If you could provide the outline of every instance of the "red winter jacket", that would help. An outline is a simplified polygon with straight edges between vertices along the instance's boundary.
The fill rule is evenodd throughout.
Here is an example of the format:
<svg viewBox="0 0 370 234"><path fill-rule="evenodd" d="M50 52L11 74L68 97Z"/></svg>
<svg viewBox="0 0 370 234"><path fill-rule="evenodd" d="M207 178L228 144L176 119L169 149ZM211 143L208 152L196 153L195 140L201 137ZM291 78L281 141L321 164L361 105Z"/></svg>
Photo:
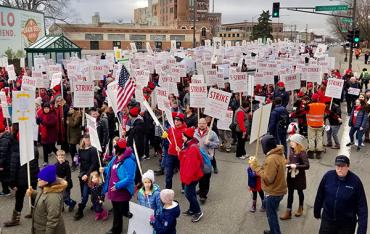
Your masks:
<svg viewBox="0 0 370 234"><path fill-rule="evenodd" d="M51 144L56 142L57 140L58 135L57 128L57 118L56 114L54 110L50 109L50 111L48 114L44 114L43 109L40 109L37 114L37 118L38 118L40 122L39 129L41 137L41 144Z"/></svg>
<svg viewBox="0 0 370 234"><path fill-rule="evenodd" d="M202 170L204 162L198 146L198 142L195 138L191 140L190 140L184 148L179 154L180 166L180 178L181 182L187 185L195 181L199 181L203 176L203 170Z"/></svg>
<svg viewBox="0 0 370 234"><path fill-rule="evenodd" d="M177 128L177 127L172 128L172 126L168 131L168 139L169 139L171 143L169 145L168 154L171 156L177 156L178 154L176 150L176 144L180 149L183 145L182 134L186 128L187 127L185 123L183 123L182 126ZM174 136L176 137L176 142L174 137Z"/></svg>
<svg viewBox="0 0 370 234"><path fill-rule="evenodd" d="M65 140L65 132L64 119L63 106L59 106L55 108L55 112L57 117L57 123L58 139L57 137L58 142L64 142Z"/></svg>

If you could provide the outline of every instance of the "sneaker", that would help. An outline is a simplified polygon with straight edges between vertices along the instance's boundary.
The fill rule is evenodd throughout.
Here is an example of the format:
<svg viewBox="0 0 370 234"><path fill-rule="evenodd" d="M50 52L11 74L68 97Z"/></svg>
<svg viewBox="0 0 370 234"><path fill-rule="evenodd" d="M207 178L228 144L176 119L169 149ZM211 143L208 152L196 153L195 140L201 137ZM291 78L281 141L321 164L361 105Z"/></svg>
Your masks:
<svg viewBox="0 0 370 234"><path fill-rule="evenodd" d="M355 143L350 142L346 144L347 147L351 146Z"/></svg>
<svg viewBox="0 0 370 234"><path fill-rule="evenodd" d="M361 148L360 146L357 146L356 151L359 152Z"/></svg>
<svg viewBox="0 0 370 234"><path fill-rule="evenodd" d="M181 214L183 214L187 216L193 216L194 214L195 213L189 210L186 211Z"/></svg>
<svg viewBox="0 0 370 234"><path fill-rule="evenodd" d="M68 206L68 211L71 212L73 211L76 205L76 201L73 201L72 199L72 201L69 207Z"/></svg>
<svg viewBox="0 0 370 234"><path fill-rule="evenodd" d="M162 169L158 169L160 170L154 171L155 176L165 175L164 174L164 170Z"/></svg>
<svg viewBox="0 0 370 234"><path fill-rule="evenodd" d="M218 168L216 168L218 167L214 168L214 174L218 174Z"/></svg>
<svg viewBox="0 0 370 234"><path fill-rule="evenodd" d="M200 197L199 200L201 204L205 204L207 199L208 198Z"/></svg>
<svg viewBox="0 0 370 234"><path fill-rule="evenodd" d="M261 212L265 212L266 210L262 205L259 210Z"/></svg>
<svg viewBox="0 0 370 234"><path fill-rule="evenodd" d="M332 147L333 146L332 143L327 143L329 144L323 146L327 147Z"/></svg>
<svg viewBox="0 0 370 234"><path fill-rule="evenodd" d="M0 192L0 197L6 197L11 195L11 192L6 193L2 192Z"/></svg>
<svg viewBox="0 0 370 234"><path fill-rule="evenodd" d="M264 234L271 234L271 231L269 230L264 230Z"/></svg>
<svg viewBox="0 0 370 234"><path fill-rule="evenodd" d="M226 148L226 152L228 153L232 151L231 150L230 148Z"/></svg>
<svg viewBox="0 0 370 234"><path fill-rule="evenodd" d="M248 158L249 157L247 157L244 155L240 157L237 157L242 160L244 160Z"/></svg>
<svg viewBox="0 0 370 234"><path fill-rule="evenodd" d="M149 154L148 156L145 155L141 158L144 160L149 160L150 158Z"/></svg>
<svg viewBox="0 0 370 234"><path fill-rule="evenodd" d="M366 145L363 143L360 145L363 147Z"/></svg>
<svg viewBox="0 0 370 234"><path fill-rule="evenodd" d="M181 189L181 193L184 194L184 189Z"/></svg>
<svg viewBox="0 0 370 234"><path fill-rule="evenodd" d="M201 221L200 220L203 216L203 212L199 212L201 213L194 214L192 217L192 220L190 221L195 222Z"/></svg>

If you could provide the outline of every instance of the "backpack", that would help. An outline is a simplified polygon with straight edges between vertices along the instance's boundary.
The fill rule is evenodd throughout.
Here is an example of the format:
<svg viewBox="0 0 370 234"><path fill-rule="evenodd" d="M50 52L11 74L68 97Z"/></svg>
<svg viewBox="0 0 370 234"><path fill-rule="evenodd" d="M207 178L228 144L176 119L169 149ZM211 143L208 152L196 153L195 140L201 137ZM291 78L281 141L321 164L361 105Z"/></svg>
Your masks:
<svg viewBox="0 0 370 234"><path fill-rule="evenodd" d="M366 82L368 82L370 78L369 75L369 73L367 72L363 72L362 75L362 79Z"/></svg>
<svg viewBox="0 0 370 234"><path fill-rule="evenodd" d="M289 113L286 111L284 111L284 112L280 114L280 117L278 123L278 128L283 130L285 131L287 130L290 123Z"/></svg>
<svg viewBox="0 0 370 234"><path fill-rule="evenodd" d="M212 170L212 165L207 153L201 148L199 148L201 155L203 159L204 165L203 163L203 167L202 169L204 174L210 174Z"/></svg>

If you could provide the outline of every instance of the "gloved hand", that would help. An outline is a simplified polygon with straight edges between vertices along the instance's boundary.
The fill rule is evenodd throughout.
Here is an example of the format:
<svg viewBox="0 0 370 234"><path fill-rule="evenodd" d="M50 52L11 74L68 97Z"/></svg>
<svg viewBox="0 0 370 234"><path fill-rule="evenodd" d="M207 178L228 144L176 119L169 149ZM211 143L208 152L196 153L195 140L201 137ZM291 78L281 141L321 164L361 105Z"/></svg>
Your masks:
<svg viewBox="0 0 370 234"><path fill-rule="evenodd" d="M165 130L162 134L162 138L164 139L168 138L168 134Z"/></svg>
<svg viewBox="0 0 370 234"><path fill-rule="evenodd" d="M291 164L289 165L291 169L295 169L297 165L295 164Z"/></svg>
<svg viewBox="0 0 370 234"><path fill-rule="evenodd" d="M256 157L255 156L251 156L248 161L249 164L253 171L254 170L259 166L259 164Z"/></svg>

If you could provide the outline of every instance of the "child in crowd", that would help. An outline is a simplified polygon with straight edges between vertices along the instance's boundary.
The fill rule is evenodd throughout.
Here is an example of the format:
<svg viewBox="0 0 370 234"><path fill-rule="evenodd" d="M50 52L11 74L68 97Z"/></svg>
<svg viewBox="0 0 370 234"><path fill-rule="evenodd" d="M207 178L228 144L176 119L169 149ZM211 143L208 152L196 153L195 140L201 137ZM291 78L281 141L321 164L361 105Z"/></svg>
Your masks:
<svg viewBox="0 0 370 234"><path fill-rule="evenodd" d="M95 221L102 219L103 221L107 220L108 216L108 212L104 209L103 205L105 197L103 193L102 194L103 186L102 180L98 172L95 171L90 174L89 183L88 183L90 188L91 196L91 200L93 204L93 208L95 212Z"/></svg>
<svg viewBox="0 0 370 234"><path fill-rule="evenodd" d="M177 220L175 220L179 217L180 213L180 209L179 204L176 200L175 202L174 199L175 194L173 190L169 189L165 189L160 192L160 198L163 204L164 204L162 210L159 214L155 214L155 216L152 216L150 222L153 227L156 234L163 234L168 233L175 234L176 232L176 228Z"/></svg>
<svg viewBox="0 0 370 234"><path fill-rule="evenodd" d="M248 175L248 185L251 192L252 190L252 196L253 202L251 207L249 211L253 213L256 213L257 193L258 193L260 197L262 205L261 206L260 211L263 212L265 211L263 204L264 197L264 193L261 187L261 180L260 176L257 175L255 171L253 171L251 167L248 167L247 171Z"/></svg>
<svg viewBox="0 0 370 234"><path fill-rule="evenodd" d="M162 204L160 198L160 189L159 185L155 184L154 183L154 172L151 170L146 171L142 176L142 181L144 186L139 190L138 195L138 203L141 205L154 210L154 214L158 214L160 213L162 208Z"/></svg>
<svg viewBox="0 0 370 234"><path fill-rule="evenodd" d="M112 152L107 152L105 155L104 153L103 162L107 164L107 163L111 162L110 161L113 157L115 153L114 150L114 144L115 146L119 138L118 136L117 136L113 138L112 143L113 148Z"/></svg>
<svg viewBox="0 0 370 234"><path fill-rule="evenodd" d="M71 177L71 168L68 160L65 159L65 151L61 150L58 150L56 155L57 163L55 163L56 171L56 175L60 178L65 180L68 184L67 188L65 190L63 195L64 203L69 207L67 211L72 212L76 204L76 201L72 200L70 196L73 185Z"/></svg>

